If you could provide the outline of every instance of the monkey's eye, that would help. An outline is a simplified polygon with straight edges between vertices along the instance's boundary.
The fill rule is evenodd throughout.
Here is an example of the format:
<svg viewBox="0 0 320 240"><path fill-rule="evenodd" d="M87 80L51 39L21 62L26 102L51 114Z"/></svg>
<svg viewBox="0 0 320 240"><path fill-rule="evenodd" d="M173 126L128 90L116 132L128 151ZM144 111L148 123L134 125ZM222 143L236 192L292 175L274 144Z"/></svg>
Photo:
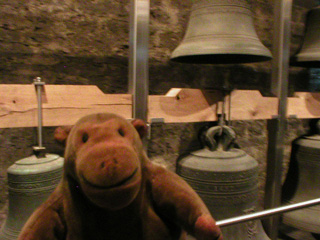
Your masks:
<svg viewBox="0 0 320 240"><path fill-rule="evenodd" d="M124 131L120 128L119 130L118 128L118 132L123 138L125 135Z"/></svg>
<svg viewBox="0 0 320 240"><path fill-rule="evenodd" d="M88 141L89 137L90 136L86 133L83 133L82 138L82 142L85 143Z"/></svg>

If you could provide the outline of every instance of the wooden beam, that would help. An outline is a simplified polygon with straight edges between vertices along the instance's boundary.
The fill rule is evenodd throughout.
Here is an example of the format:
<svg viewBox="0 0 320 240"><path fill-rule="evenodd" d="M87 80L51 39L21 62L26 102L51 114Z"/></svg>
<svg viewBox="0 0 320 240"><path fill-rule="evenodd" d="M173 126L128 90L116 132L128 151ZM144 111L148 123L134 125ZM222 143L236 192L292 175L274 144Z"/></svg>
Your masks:
<svg viewBox="0 0 320 240"><path fill-rule="evenodd" d="M188 122L211 121L216 121L217 119L218 104L222 99L221 93L217 92L209 94L202 91L198 89L179 89L175 88L170 90L166 95L153 95L149 96L149 120L152 118L163 118L165 122ZM210 103L207 99L210 94Z"/></svg>
<svg viewBox="0 0 320 240"><path fill-rule="evenodd" d="M292 115L298 118L320 118L320 92L296 92L293 97L288 98L288 115Z"/></svg>
<svg viewBox="0 0 320 240"><path fill-rule="evenodd" d="M43 103L43 126L73 125L80 117L91 113L104 112L112 112L121 115L126 118L131 118L132 114L132 96L129 94L104 94L97 86L91 85L45 85L42 97ZM197 89L189 89L173 88L165 95L149 95L149 106L148 119L150 122L152 118L161 118L167 123L211 121L217 121L217 113L221 113L222 95L219 91L204 91ZM29 127L33 127L37 126L37 100L35 86L32 84L0 84L0 128ZM234 90L231 95L231 120L242 120L269 119L277 114L277 103L278 99L273 97L263 97L258 90ZM300 118L320 118L320 93L315 93L297 92L294 97L288 98L288 115ZM229 108L227 100L226 105L226 111Z"/></svg>
<svg viewBox="0 0 320 240"><path fill-rule="evenodd" d="M127 94L104 94L98 87L90 85L89 86L75 85L45 85L42 96L43 108L43 126L73 125L79 118L90 113L103 112L113 112L121 115L127 118L131 118L131 95ZM27 127L33 127L37 126L37 102L36 91L34 85L10 84L2 84L0 87L0 128Z"/></svg>
<svg viewBox="0 0 320 240"><path fill-rule="evenodd" d="M259 91L247 90L236 90L231 93L231 120L247 120L252 119L256 120L261 119L270 119L277 114L278 110L277 98L273 97L263 97ZM229 107L227 103L227 108Z"/></svg>

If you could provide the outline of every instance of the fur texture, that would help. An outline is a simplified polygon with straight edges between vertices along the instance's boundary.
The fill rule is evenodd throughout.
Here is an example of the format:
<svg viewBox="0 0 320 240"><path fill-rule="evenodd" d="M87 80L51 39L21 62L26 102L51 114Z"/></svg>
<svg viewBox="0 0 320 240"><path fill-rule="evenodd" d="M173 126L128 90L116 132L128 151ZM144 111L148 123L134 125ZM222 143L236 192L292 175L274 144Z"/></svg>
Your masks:
<svg viewBox="0 0 320 240"><path fill-rule="evenodd" d="M141 139L146 132L146 124L140 120L129 122L121 117L113 114L92 114L81 119L72 127L57 128L56 137L61 143L66 140L64 173L61 182L47 200L30 217L21 232L18 240L171 240L184 239L186 231L200 240L222 240L221 232L215 223L204 203L185 181L174 173L150 161L143 150Z"/></svg>

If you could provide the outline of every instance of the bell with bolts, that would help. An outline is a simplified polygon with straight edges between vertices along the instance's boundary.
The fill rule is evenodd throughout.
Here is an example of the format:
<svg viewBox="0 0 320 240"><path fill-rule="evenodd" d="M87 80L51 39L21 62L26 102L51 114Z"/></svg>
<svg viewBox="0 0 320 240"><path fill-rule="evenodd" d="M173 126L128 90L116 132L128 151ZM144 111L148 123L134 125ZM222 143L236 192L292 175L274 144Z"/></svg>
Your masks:
<svg viewBox="0 0 320 240"><path fill-rule="evenodd" d="M213 216L218 220L225 219L255 212L258 207L258 165L257 161L240 149L232 147L235 139L235 133L230 127L224 126L216 126L208 129L202 139L206 146L204 148L179 159L177 165L177 173L188 182L199 195L205 203ZM265 240L269 239L264 231L260 221L257 220L222 228L222 232L225 239L232 240L247 240L252 239L261 240Z"/></svg>

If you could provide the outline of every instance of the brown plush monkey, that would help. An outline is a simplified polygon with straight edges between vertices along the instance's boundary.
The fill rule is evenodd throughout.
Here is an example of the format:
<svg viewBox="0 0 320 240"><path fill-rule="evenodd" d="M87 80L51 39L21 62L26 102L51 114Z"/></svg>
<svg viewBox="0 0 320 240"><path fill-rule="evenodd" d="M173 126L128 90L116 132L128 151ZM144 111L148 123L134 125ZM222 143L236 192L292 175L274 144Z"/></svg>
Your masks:
<svg viewBox="0 0 320 240"><path fill-rule="evenodd" d="M64 172L63 177L59 185L46 201L33 213L23 228L18 240L173 240L184 239L186 231L200 240L222 240L221 232L205 205L191 187L177 175L158 165L153 164L146 156L140 138L146 133L146 124L140 120L134 120L130 123L122 117L112 114L92 114L81 119L71 128L58 128L56 134L56 138L63 142L68 137L66 142Z"/></svg>

